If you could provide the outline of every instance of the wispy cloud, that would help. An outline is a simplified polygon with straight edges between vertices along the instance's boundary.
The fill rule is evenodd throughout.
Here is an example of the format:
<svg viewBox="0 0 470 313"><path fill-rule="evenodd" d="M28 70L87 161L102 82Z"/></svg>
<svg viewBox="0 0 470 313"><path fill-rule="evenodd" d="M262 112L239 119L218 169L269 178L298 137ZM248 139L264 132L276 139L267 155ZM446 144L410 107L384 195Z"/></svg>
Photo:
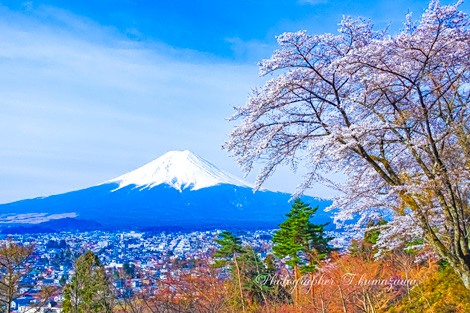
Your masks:
<svg viewBox="0 0 470 313"><path fill-rule="evenodd" d="M298 3L302 4L315 5L328 3L328 0L298 0Z"/></svg>
<svg viewBox="0 0 470 313"><path fill-rule="evenodd" d="M263 42L256 40L243 40L238 37L233 37L229 38L226 38L225 41L230 44L231 49L236 57L241 59L252 60L254 64L262 59L270 57L267 51L274 51L277 46L271 46L265 42Z"/></svg>
<svg viewBox="0 0 470 313"><path fill-rule="evenodd" d="M244 104L252 86L256 85L257 70L255 65L249 66L229 63L192 51L173 49L162 44L135 42L109 28L105 28L67 12L51 8L30 9L27 15L0 8L2 18L0 22L0 141L0 202L67 191L101 182L140 165L171 149L190 149L219 163L228 162L220 147L231 127L224 119L232 114L232 106Z"/></svg>

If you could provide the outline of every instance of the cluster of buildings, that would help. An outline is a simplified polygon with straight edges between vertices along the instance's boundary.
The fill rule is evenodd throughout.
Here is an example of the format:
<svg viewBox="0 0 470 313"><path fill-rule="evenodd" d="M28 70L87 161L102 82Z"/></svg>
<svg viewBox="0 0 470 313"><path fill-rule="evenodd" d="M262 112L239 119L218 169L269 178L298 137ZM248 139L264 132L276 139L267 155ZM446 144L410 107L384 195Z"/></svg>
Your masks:
<svg viewBox="0 0 470 313"><path fill-rule="evenodd" d="M174 233L145 233L132 231L124 232L107 232L103 231L5 235L0 240L10 240L25 246L34 245L34 251L25 267L25 274L19 282L19 297L12 302L12 312L24 313L29 312L59 312L63 300L62 289L72 278L74 274L74 262L80 255L89 250L97 255L109 274L117 293L125 295L128 290L139 292L145 288L152 288L156 286L158 281L165 280L168 274L176 270L179 261L188 260L196 260L209 257L217 247L215 240L221 231L216 230L184 233L180 232ZM240 235L244 243L253 246L259 251L267 251L270 247L270 231L246 232ZM40 294L45 287L53 287L57 291L48 297L47 303L42 303Z"/></svg>
<svg viewBox="0 0 470 313"><path fill-rule="evenodd" d="M219 234L219 230L212 231L178 232L167 232L155 233L128 231L114 232L97 231L89 232L69 232L36 234L4 235L2 240L10 240L23 245L34 245L34 252L27 265L28 270L20 283L20 297L16 299L13 304L14 312L26 313L34 304L39 305L38 301L40 290L44 287L54 287L56 291L48 297L47 303L41 303L41 309L33 312L59 312L63 298L61 290L72 278L74 274L74 261L83 253L90 250L96 254L112 279L113 285L117 294L125 297L134 292L144 292L157 288L158 283L167 279L169 274L174 275L176 271L182 270L181 263L190 260L196 261L204 258L208 259L218 247L215 241ZM242 244L251 246L262 258L271 251L272 245L271 240L274 230L243 231L235 234L242 240ZM352 235L346 233L342 234L327 234L336 238L331 243L340 247L346 245L352 239Z"/></svg>

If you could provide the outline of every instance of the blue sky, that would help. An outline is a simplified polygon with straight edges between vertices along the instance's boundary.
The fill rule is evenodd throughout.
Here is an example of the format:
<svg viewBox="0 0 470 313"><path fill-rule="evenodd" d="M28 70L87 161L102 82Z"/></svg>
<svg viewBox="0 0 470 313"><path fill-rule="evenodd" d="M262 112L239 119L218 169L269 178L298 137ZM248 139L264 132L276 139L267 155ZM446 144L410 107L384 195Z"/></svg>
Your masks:
<svg viewBox="0 0 470 313"><path fill-rule="evenodd" d="M232 106L244 105L252 88L263 84L263 79L257 76L257 62L270 56L276 47L275 36L285 31L307 30L311 33L334 32L343 14L371 18L378 28L389 24L393 33L401 28L406 13L412 10L417 18L427 5L427 1L385 1L275 0L203 1L99 0L87 1L65 0L38 1L0 1L0 203L64 192L97 184L136 168L170 150L189 149L224 169L242 176L235 162L220 148L233 126L225 120L233 113ZM301 179L301 173L291 174L288 169L282 169L266 184L267 188L292 192ZM320 187L308 190L309 194L326 197L330 192ZM468 3L461 7L468 12Z"/></svg>

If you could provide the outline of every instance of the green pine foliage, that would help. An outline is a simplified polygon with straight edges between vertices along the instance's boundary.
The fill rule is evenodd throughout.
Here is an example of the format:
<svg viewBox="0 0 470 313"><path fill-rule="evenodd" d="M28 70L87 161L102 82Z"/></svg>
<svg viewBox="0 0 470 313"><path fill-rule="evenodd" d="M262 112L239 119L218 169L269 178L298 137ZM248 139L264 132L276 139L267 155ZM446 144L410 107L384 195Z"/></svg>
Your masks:
<svg viewBox="0 0 470 313"><path fill-rule="evenodd" d="M219 260L214 264L219 267L223 267L227 266L230 270L232 274L233 281L236 285L237 293L239 297L239 301L234 301L240 303L242 312L246 312L244 292L243 291L243 286L241 273L241 269L239 263L239 255L240 255L246 252L243 248L241 244L241 240L230 232L224 230L215 241L222 247L214 253L214 257Z"/></svg>
<svg viewBox="0 0 470 313"><path fill-rule="evenodd" d="M246 309L250 311L269 302L283 302L288 298L288 294L278 286L273 285L269 277L275 274L276 266L273 260L269 264L262 262L259 256L251 246L242 246L241 240L228 231L223 231L215 241L221 246L214 254L217 267L225 267L231 272L231 282L234 288L234 301L243 305L239 309L243 310L246 303Z"/></svg>
<svg viewBox="0 0 470 313"><path fill-rule="evenodd" d="M111 290L110 283L103 266L96 255L92 251L88 251L80 256L75 263L75 273L72 278L72 282L66 285L64 292L63 313L109 313L113 312L114 295Z"/></svg>
<svg viewBox="0 0 470 313"><path fill-rule="evenodd" d="M123 265L123 271L126 276L132 278L134 278L136 273L135 272L135 265L131 263L125 262Z"/></svg>
<svg viewBox="0 0 470 313"><path fill-rule="evenodd" d="M309 221L319 208L312 208L297 198L292 207L290 212L286 215L287 219L279 225L280 229L276 231L273 237L273 251L276 257L282 259L287 258L286 263L294 268L298 267L303 272L311 272L315 270L319 262L327 257L327 256L333 249L327 244L332 238L326 237L324 233L324 227L328 224L314 224Z"/></svg>
<svg viewBox="0 0 470 313"><path fill-rule="evenodd" d="M265 280L259 278L265 277L266 273L265 265L260 259L257 253L252 249L254 248L247 246L249 247L245 247L245 253L240 256L239 261L241 271L242 283L243 289L247 296L250 302L256 304L261 304L267 302L269 295L274 289L263 281Z"/></svg>
<svg viewBox="0 0 470 313"><path fill-rule="evenodd" d="M265 290L268 290L266 295L268 302L279 304L284 303L292 303L292 296L290 292L281 284L275 282L272 278L276 279L278 268L274 254L268 254L263 261L264 268L265 272L264 275L264 280L262 275L257 278L257 280L259 283L264 285Z"/></svg>
<svg viewBox="0 0 470 313"><path fill-rule="evenodd" d="M240 254L245 252L241 244L241 240L228 231L224 231L219 234L219 238L214 241L221 247L215 252L213 256L217 259L216 266L221 267L228 265Z"/></svg>

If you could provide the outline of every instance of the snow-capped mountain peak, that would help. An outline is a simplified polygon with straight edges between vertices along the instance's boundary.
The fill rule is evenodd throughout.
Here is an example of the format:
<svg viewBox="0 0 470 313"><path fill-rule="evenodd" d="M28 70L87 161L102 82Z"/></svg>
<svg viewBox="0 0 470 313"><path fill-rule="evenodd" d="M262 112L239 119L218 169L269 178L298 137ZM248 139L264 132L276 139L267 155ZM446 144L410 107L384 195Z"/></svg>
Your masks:
<svg viewBox="0 0 470 313"><path fill-rule="evenodd" d="M118 183L119 187L115 190L131 185L135 185L136 187L151 188L163 184L167 184L180 191L186 188L191 188L191 190L195 190L217 185L222 184L230 184L240 186L252 187L249 184L234 176L219 169L209 162L187 150L183 151L171 151L135 170L106 182L107 183Z"/></svg>

